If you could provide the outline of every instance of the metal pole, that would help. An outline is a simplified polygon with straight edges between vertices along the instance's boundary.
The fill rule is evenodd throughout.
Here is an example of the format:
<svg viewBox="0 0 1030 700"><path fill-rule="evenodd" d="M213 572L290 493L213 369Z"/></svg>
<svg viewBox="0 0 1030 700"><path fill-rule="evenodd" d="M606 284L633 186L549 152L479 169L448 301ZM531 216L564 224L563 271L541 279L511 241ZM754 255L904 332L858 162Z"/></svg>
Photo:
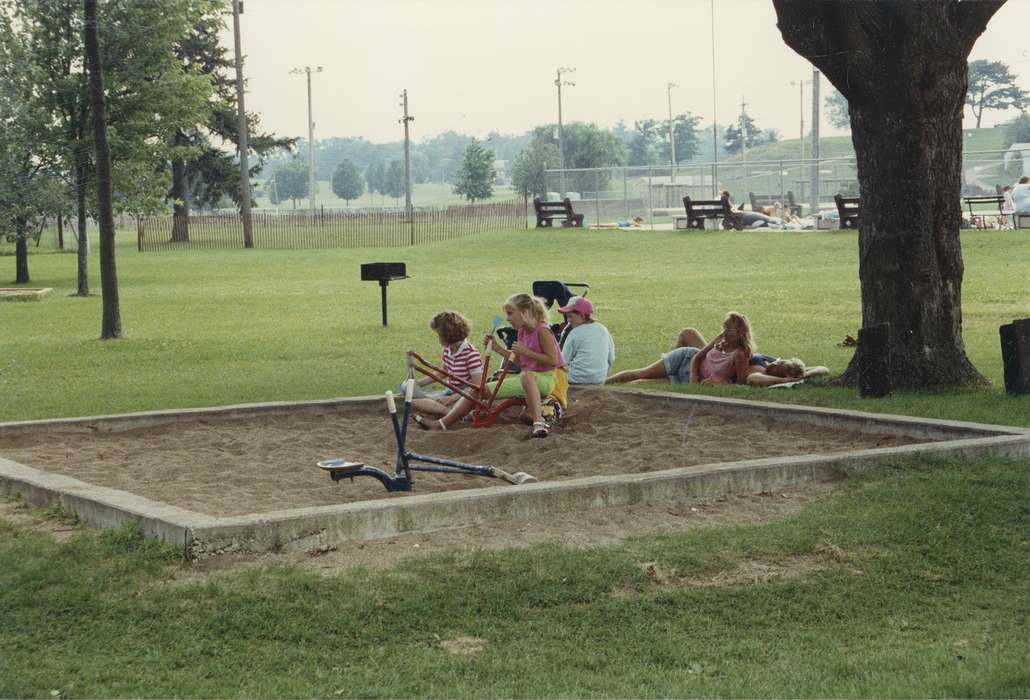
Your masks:
<svg viewBox="0 0 1030 700"><path fill-rule="evenodd" d="M245 248L253 248L253 242L248 159L248 128L244 100L244 88L240 26L239 17L241 10L239 0L233 0L233 15L235 54L236 88L238 107L238 142L240 166L240 195L244 242Z"/></svg>
<svg viewBox="0 0 1030 700"><path fill-rule="evenodd" d="M309 161L308 165L309 175L309 214L312 220L314 216L315 179L314 178L314 154L313 131L311 79L311 67L305 67L307 89L308 125L308 137Z"/></svg>
<svg viewBox="0 0 1030 700"><path fill-rule="evenodd" d="M668 110L669 128L668 126L670 149L670 163L673 168L672 177L672 182L675 182L675 167L677 163L676 158L675 140L671 102L671 89L678 86L676 83L670 82L667 85Z"/></svg>
<svg viewBox="0 0 1030 700"><path fill-rule="evenodd" d="M804 80L800 80L799 85L800 99L799 103L800 125L800 134L799 138L801 155L801 159L804 160L805 155L804 138L804 119L803 96L803 90Z"/></svg>
<svg viewBox="0 0 1030 700"><path fill-rule="evenodd" d="M409 138L409 122L414 120L414 117L408 115L408 101L406 89L403 89L402 96L403 116L401 120L404 127L404 154L405 176L405 212L410 228L410 238L411 245L414 245L414 232L411 191L410 139Z"/></svg>
<svg viewBox="0 0 1030 700"><path fill-rule="evenodd" d="M716 195L719 187L716 180L718 159L718 140L717 117L716 78L715 21L714 15L715 9L715 0L710 0L712 59L713 114L713 181L712 185L713 199Z"/></svg>
<svg viewBox="0 0 1030 700"><path fill-rule="evenodd" d="M812 156L810 202L813 215L819 211L820 188L819 183L819 160L820 156L819 137L819 110L820 74L818 69L813 69L812 86L812 129L811 158Z"/></svg>

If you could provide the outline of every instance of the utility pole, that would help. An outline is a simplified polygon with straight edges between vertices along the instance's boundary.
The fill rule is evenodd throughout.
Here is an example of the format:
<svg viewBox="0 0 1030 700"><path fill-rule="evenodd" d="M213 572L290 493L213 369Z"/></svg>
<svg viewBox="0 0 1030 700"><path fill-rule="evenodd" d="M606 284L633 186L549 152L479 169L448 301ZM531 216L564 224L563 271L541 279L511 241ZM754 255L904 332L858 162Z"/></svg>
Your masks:
<svg viewBox="0 0 1030 700"><path fill-rule="evenodd" d="M671 182L675 183L676 152L674 131L671 102L671 90L679 85L670 81L667 85L668 111L668 124L670 151L670 163L672 167L671 174Z"/></svg>
<svg viewBox="0 0 1030 700"><path fill-rule="evenodd" d="M323 66L317 66L314 70L309 66L305 66L303 69L295 68L290 71L291 74L306 74L307 80L308 124L309 170L309 213L312 219L314 218L315 208L315 185L314 150L315 148L313 136L315 126L312 113L312 99L311 78L312 72L319 73L323 71Z"/></svg>
<svg viewBox="0 0 1030 700"><path fill-rule="evenodd" d="M408 115L408 100L406 88L401 95L402 99L403 115L399 121L403 124L404 130L404 155L405 177L405 212L407 220L411 228L411 244L414 245L414 232L412 210L411 183L410 150L409 127L409 122L414 121L414 117Z"/></svg>
<svg viewBox="0 0 1030 700"><path fill-rule="evenodd" d="M244 100L244 86L241 43L240 21L239 16L242 12L242 0L232 0L235 52L236 89L238 106L238 142L240 166L240 190L241 210L245 248L253 248L253 236L251 210L248 156L248 128Z"/></svg>
<svg viewBox="0 0 1030 700"><path fill-rule="evenodd" d="M820 189L819 157L820 159L819 130L820 112L819 108L820 90L820 73L818 69L813 68L812 85L812 132L811 155L812 159L811 178L810 207L813 214L819 211Z"/></svg>
<svg viewBox="0 0 1030 700"><path fill-rule="evenodd" d="M739 121L741 136L742 160L746 168L747 142L746 121L746 108L747 104L742 95L741 110Z"/></svg>
<svg viewBox="0 0 1030 700"><path fill-rule="evenodd" d="M710 0L711 35L712 53L712 76L713 98L713 161L712 186L713 198L718 190L717 174L718 170L718 139L717 116L716 81L715 18L714 19L715 5L715 0Z"/></svg>
<svg viewBox="0 0 1030 700"><path fill-rule="evenodd" d="M805 158L804 135L804 107L803 92L804 84L811 81L800 80L798 81L790 81L790 86L798 85L800 93L799 107L800 121L800 135L799 139L800 145L800 158L803 162Z"/></svg>
<svg viewBox="0 0 1030 700"><path fill-rule="evenodd" d="M570 81L564 81L561 76L565 73L575 72L575 68L563 67L559 67L556 72L556 78L554 82L558 92L558 133L560 164L559 162L560 174L560 194L563 198L565 194L565 167L563 141L562 98L561 86L575 86L575 83Z"/></svg>

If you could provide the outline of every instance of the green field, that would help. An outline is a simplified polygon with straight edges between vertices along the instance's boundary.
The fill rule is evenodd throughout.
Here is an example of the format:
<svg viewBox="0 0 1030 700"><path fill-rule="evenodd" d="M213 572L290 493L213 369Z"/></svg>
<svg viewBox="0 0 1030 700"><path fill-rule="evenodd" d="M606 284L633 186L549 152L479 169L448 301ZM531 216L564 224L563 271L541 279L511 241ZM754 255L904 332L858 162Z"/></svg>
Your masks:
<svg viewBox="0 0 1030 700"><path fill-rule="evenodd" d="M218 573L198 575L170 549L142 541L132 529L102 533L75 527L67 543L0 518L0 697L991 697L1030 696L1030 466L1023 460L895 460L869 473L850 473L832 493L767 522L737 521L578 547L555 543L496 551L456 548L373 569L347 567L316 573L276 559L241 562ZM32 286L54 287L53 295L37 303L0 303L0 421L379 393L403 377L405 348L438 353L428 320L440 308L460 308L481 334L508 295L541 278L589 282L598 317L616 337L618 370L653 362L688 323L713 334L728 308L750 315L760 349L844 370L852 351L837 344L861 324L854 233L579 231L496 231L475 238L408 248L287 251L135 252L135 234L120 234L118 256L124 340L99 342L100 297L75 298L75 257L57 253L30 255ZM970 358L994 384L981 390L908 392L877 402L823 384L776 391L729 387L681 388L701 393L1030 426L1030 397L1007 398L1002 391L998 325L1030 314L1030 238L1025 231L964 232L964 336ZM403 260L412 278L389 286L390 326L381 327L378 286L358 281L360 262ZM444 642L477 639L475 653L452 653ZM0 254L0 280L13 278L14 257ZM95 295L100 293L96 252L90 258Z"/></svg>

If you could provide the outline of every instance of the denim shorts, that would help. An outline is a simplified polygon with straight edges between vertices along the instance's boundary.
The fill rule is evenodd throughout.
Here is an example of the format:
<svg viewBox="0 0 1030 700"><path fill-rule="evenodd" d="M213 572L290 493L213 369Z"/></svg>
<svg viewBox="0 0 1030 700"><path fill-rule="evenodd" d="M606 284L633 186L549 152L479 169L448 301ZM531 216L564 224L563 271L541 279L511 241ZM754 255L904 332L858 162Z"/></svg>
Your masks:
<svg viewBox="0 0 1030 700"><path fill-rule="evenodd" d="M692 358L701 350L696 347L688 346L686 347L680 347L662 355L662 358L669 381L673 383L686 384L690 383L691 376L690 367Z"/></svg>

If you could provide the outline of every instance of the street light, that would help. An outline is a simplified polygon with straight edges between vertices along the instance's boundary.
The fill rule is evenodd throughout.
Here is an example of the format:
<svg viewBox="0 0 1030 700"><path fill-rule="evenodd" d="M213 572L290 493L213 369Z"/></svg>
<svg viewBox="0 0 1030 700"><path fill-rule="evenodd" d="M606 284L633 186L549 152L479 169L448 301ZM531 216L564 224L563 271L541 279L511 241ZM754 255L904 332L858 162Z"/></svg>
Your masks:
<svg viewBox="0 0 1030 700"><path fill-rule="evenodd" d="M668 109L669 127L670 157L670 163L674 168L676 165L676 157L674 133L671 100L671 90L680 86L672 81L667 84Z"/></svg>
<svg viewBox="0 0 1030 700"><path fill-rule="evenodd" d="M556 72L556 78L553 84L557 87L558 95L558 104L559 154L560 182L561 196L564 197L565 193L565 168L563 144L562 98L562 86L575 86L574 82L561 79L563 74L575 72L576 68L564 67L559 67Z"/></svg>
<svg viewBox="0 0 1030 700"><path fill-rule="evenodd" d="M804 160L805 156L804 139L804 109L803 90L806 83L811 85L811 80L801 80L797 81L790 81L791 86L797 85L799 87L800 95L800 146L801 160Z"/></svg>
<svg viewBox="0 0 1030 700"><path fill-rule="evenodd" d="M309 212L312 218L314 217L315 207L315 181L314 158L314 143L313 139L314 125L312 110L311 72L320 73L324 70L321 65L313 69L309 65L303 68L295 68L289 71L292 74L306 74L307 80L308 117L309 175Z"/></svg>

